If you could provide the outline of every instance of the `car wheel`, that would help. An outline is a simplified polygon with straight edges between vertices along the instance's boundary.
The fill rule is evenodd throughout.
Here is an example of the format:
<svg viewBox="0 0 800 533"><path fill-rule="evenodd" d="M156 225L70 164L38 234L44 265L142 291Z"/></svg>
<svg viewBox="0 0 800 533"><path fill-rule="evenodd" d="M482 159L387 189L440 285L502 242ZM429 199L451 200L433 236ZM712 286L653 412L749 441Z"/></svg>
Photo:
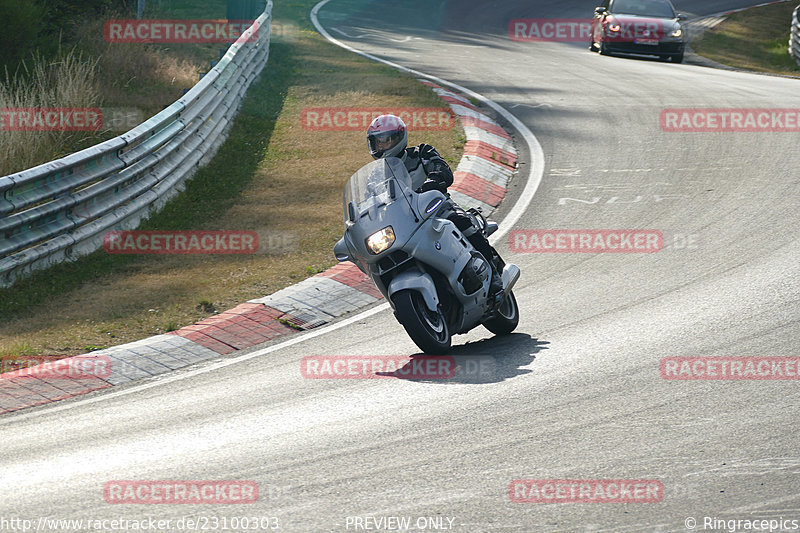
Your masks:
<svg viewBox="0 0 800 533"><path fill-rule="evenodd" d="M597 52L598 50L598 49L595 42L593 41L591 42L590 43L589 50L592 52Z"/></svg>
<svg viewBox="0 0 800 533"><path fill-rule="evenodd" d="M672 58L672 62L675 63L682 63L684 59L684 55L682 52L680 55L674 56Z"/></svg>
<svg viewBox="0 0 800 533"><path fill-rule="evenodd" d="M611 54L607 45L605 42L601 42L600 45L599 53L602 55L607 55L605 56L611 55Z"/></svg>

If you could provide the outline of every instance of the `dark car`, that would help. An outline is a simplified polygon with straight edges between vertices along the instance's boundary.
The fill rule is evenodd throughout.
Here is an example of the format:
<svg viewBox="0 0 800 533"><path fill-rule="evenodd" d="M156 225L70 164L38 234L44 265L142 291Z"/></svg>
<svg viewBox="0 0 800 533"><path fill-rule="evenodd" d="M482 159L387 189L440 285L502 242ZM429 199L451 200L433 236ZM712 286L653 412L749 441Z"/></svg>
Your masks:
<svg viewBox="0 0 800 533"><path fill-rule="evenodd" d="M686 20L685 14L677 14L670 0L603 0L600 6L596 7L591 29L592 39L589 49L607 55L616 53L655 56L661 59L679 63L683 61L685 46L685 33L679 21Z"/></svg>

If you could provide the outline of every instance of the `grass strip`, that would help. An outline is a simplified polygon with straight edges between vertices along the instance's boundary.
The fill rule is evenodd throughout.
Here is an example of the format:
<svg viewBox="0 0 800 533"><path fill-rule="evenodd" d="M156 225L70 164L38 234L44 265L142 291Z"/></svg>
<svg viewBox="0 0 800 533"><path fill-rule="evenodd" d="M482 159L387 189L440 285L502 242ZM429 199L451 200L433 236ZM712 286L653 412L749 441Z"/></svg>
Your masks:
<svg viewBox="0 0 800 533"><path fill-rule="evenodd" d="M797 6L797 2L786 2L751 9L728 16L724 22L706 32L697 40L692 43L693 50L700 55L722 64L737 68L776 74L800 75L800 68L788 52L788 45L792 21L792 13Z"/></svg>

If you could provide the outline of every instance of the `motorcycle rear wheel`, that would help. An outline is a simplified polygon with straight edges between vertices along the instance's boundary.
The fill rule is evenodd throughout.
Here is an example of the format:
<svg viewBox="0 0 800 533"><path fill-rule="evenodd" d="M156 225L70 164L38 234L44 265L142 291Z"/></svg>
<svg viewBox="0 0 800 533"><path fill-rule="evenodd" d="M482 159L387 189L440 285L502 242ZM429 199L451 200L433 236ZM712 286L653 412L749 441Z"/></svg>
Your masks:
<svg viewBox="0 0 800 533"><path fill-rule="evenodd" d="M436 355L445 353L451 347L451 337L445 316L439 308L436 312L429 311L421 294L414 290L401 290L392 297L395 304L395 315L404 328L411 339L424 353Z"/></svg>

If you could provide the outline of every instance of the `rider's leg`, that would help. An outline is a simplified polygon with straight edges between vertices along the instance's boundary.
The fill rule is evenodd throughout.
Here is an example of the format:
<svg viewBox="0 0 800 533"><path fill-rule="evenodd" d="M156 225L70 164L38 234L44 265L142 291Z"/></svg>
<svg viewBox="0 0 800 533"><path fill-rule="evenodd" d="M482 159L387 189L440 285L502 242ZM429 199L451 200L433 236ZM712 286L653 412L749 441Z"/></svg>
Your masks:
<svg viewBox="0 0 800 533"><path fill-rule="evenodd" d="M502 291L502 270L505 265L496 250L491 246L486 237L478 228L473 225L472 219L468 216L457 206L453 204L455 207L447 218L452 221L476 249L479 252L484 256L489 263L491 268L492 276L490 287L490 296L493 296Z"/></svg>
<svg viewBox="0 0 800 533"><path fill-rule="evenodd" d="M502 281L502 272L505 265L497 252L489 243L487 238L479 231L475 231L472 235L467 237L471 243L487 260L491 264L492 278L489 291L491 297L501 292L503 288Z"/></svg>

